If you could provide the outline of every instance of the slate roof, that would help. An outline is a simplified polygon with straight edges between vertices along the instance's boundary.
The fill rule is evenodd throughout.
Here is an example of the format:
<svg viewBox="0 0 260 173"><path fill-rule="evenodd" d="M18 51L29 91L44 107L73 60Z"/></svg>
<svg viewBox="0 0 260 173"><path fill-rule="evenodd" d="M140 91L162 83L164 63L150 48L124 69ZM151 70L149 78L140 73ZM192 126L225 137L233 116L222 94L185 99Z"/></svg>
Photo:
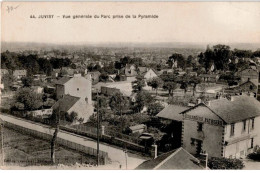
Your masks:
<svg viewBox="0 0 260 173"><path fill-rule="evenodd" d="M246 119L255 117L260 116L260 102L254 98L247 96L244 95L240 96L236 96L234 97L234 101L230 101L226 99L222 99L216 100L211 102L209 108L218 115L227 123L233 123L241 121Z"/></svg>
<svg viewBox="0 0 260 173"><path fill-rule="evenodd" d="M159 117L172 120L181 121L182 121L182 115L180 113L188 109L188 107L181 106L177 105L169 105L166 107L155 116Z"/></svg>
<svg viewBox="0 0 260 173"><path fill-rule="evenodd" d="M71 79L70 77L65 77L67 76L60 78L56 83L56 84L63 85Z"/></svg>
<svg viewBox="0 0 260 173"><path fill-rule="evenodd" d="M181 147L179 148L174 150L163 154L154 159L146 161L139 165L136 169L157 169L162 170L169 169L177 169L182 170L187 169L191 170L198 169L203 169L199 164L199 160L193 156L184 149Z"/></svg>
<svg viewBox="0 0 260 173"><path fill-rule="evenodd" d="M194 107L189 109L182 112L183 113L190 111L199 106L205 106L218 116L225 122L229 124L238 122L251 118L255 117L260 116L260 102L254 98L244 95L240 95L242 96L233 96L234 100L235 101L231 101L225 98L211 101L209 106L202 103Z"/></svg>
<svg viewBox="0 0 260 173"><path fill-rule="evenodd" d="M54 109L58 109L58 107L60 111L67 112L74 104L80 100L80 98L78 97L68 95L64 95L63 98L59 99L53 106L52 108Z"/></svg>

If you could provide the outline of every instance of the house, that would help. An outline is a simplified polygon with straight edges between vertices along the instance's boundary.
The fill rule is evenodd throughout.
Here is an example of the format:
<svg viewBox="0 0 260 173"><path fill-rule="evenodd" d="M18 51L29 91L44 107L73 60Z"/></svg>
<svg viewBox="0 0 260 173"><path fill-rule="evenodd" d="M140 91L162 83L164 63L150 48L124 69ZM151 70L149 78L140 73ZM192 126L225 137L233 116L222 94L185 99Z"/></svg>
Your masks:
<svg viewBox="0 0 260 173"><path fill-rule="evenodd" d="M125 68L124 69L124 74L128 77L132 77L137 75L137 69L135 65L133 64L126 64Z"/></svg>
<svg viewBox="0 0 260 173"><path fill-rule="evenodd" d="M86 122L89 118L94 112L94 107L86 101L85 100L80 98L81 97L77 97L69 95L63 95L63 97L56 102L52 107L53 110L61 112L60 113L61 117L65 115L65 113L69 114L73 112L77 113L78 117L84 119L83 122Z"/></svg>
<svg viewBox="0 0 260 173"><path fill-rule="evenodd" d="M169 133L165 134L168 136L168 145L171 146L172 149L174 149L181 146L182 134L183 117L180 113L188 109L188 107L177 105L168 105L161 111L156 115L160 120L162 122L168 122L165 124L169 124L167 126L167 132Z"/></svg>
<svg viewBox="0 0 260 173"><path fill-rule="evenodd" d="M143 74L147 72L148 70L148 68L146 67L139 67L138 66L137 71L139 74Z"/></svg>
<svg viewBox="0 0 260 173"><path fill-rule="evenodd" d="M146 161L145 161L136 168L134 169L139 170L188 170L200 170L204 169L202 165L200 164L200 160L196 158L183 148L181 146L180 148L170 151L161 155L160 155L154 159Z"/></svg>
<svg viewBox="0 0 260 173"><path fill-rule="evenodd" d="M43 93L44 88L40 86L33 86L30 88L32 88L34 92L39 94Z"/></svg>
<svg viewBox="0 0 260 173"><path fill-rule="evenodd" d="M213 83L217 82L219 78L219 75L217 74L200 74L199 77L201 78L202 82Z"/></svg>
<svg viewBox="0 0 260 173"><path fill-rule="evenodd" d="M243 70L242 70L238 72L237 73L238 77L239 75L241 79L241 83L247 82L249 80L255 84L257 87L258 85L259 78L259 74L258 70L250 68L248 68Z"/></svg>
<svg viewBox="0 0 260 173"><path fill-rule="evenodd" d="M147 126L143 124L139 124L137 125L131 126L127 128L127 131L130 133L140 133L144 132L147 128Z"/></svg>
<svg viewBox="0 0 260 173"><path fill-rule="evenodd" d="M81 98L91 105L92 103L92 92L91 90L92 86L92 82L90 77L87 79L81 76L81 74L75 74L74 77L63 77L59 80L56 83L56 93L57 99L63 98L64 95L69 95Z"/></svg>
<svg viewBox="0 0 260 173"><path fill-rule="evenodd" d="M253 95L255 98L257 95L257 93L258 89L256 85L252 82L250 81L251 80L247 81L243 83L238 86L234 87L230 89L226 89L225 92L227 93L240 94L244 94Z"/></svg>
<svg viewBox="0 0 260 173"><path fill-rule="evenodd" d="M22 77L26 77L27 73L27 70L14 70L13 72L13 76L17 79L21 79Z"/></svg>
<svg viewBox="0 0 260 173"><path fill-rule="evenodd" d="M99 81L99 76L102 74L98 71L94 71L92 72L88 72L89 75L91 75L92 83L93 84L97 84Z"/></svg>
<svg viewBox="0 0 260 173"><path fill-rule="evenodd" d="M155 70L151 68L146 72L144 74L144 78L145 80L149 80L153 78L158 77L158 75L157 75Z"/></svg>
<svg viewBox="0 0 260 173"><path fill-rule="evenodd" d="M59 75L61 70L59 69L53 69L52 74L52 78L57 78Z"/></svg>
<svg viewBox="0 0 260 173"><path fill-rule="evenodd" d="M198 154L202 151L206 151L210 157L244 158L249 153L250 153L255 146L260 144L260 103L255 98L243 95L239 96L232 96L230 100L225 98L209 101L207 104L201 103L193 107L182 112L183 116L183 124L182 147L192 154Z"/></svg>

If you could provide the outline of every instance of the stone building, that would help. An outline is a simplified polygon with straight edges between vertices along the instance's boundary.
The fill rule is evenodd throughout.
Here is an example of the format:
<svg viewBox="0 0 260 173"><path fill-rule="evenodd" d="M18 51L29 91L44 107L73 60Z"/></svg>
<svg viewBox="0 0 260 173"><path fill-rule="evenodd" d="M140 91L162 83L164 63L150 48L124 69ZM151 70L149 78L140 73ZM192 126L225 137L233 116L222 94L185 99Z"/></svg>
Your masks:
<svg viewBox="0 0 260 173"><path fill-rule="evenodd" d="M243 95L239 96L232 96L230 101L225 98L208 102L208 104L201 103L189 109L182 112L183 116L183 125L182 142L183 148L192 154L198 154L203 151L208 153L210 157L217 157L240 158L244 158L248 153L252 152L253 147L260 144L260 103L255 98Z"/></svg>

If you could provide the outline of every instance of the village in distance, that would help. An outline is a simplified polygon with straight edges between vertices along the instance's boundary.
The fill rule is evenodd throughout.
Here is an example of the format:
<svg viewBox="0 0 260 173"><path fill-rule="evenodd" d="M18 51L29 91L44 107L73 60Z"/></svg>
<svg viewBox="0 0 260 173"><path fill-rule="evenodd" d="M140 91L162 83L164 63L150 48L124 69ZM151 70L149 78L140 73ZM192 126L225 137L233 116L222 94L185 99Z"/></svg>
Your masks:
<svg viewBox="0 0 260 173"><path fill-rule="evenodd" d="M9 169L16 168L28 169L32 168L75 169L159 169L260 169L260 50L237 47L225 44L218 44L198 46L153 46L103 45L99 46L77 45L61 45L10 43L3 43L1 55L1 105L0 109L1 135L1 166Z"/></svg>

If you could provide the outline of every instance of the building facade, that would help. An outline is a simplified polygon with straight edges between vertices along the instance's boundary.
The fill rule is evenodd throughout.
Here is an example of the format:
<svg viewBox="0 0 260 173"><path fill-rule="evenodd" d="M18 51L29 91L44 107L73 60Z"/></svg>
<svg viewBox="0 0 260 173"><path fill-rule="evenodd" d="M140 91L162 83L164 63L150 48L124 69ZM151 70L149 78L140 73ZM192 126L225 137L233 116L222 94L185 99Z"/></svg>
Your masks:
<svg viewBox="0 0 260 173"><path fill-rule="evenodd" d="M184 149L193 154L198 154L202 151L209 153L209 157L245 158L252 150L255 146L260 144L260 127L259 129L260 121L260 103L255 98L243 95L231 97L231 100L221 99L211 101L207 104L201 103L183 112L183 121L182 144Z"/></svg>
<svg viewBox="0 0 260 173"><path fill-rule="evenodd" d="M77 74L73 76L75 77L69 78L71 77L64 77L59 80L56 84L56 95L58 99L62 98L65 95L69 95L73 96L78 97L85 100L88 104L92 104L92 82L90 77L86 79L87 78L82 77L81 74Z"/></svg>

